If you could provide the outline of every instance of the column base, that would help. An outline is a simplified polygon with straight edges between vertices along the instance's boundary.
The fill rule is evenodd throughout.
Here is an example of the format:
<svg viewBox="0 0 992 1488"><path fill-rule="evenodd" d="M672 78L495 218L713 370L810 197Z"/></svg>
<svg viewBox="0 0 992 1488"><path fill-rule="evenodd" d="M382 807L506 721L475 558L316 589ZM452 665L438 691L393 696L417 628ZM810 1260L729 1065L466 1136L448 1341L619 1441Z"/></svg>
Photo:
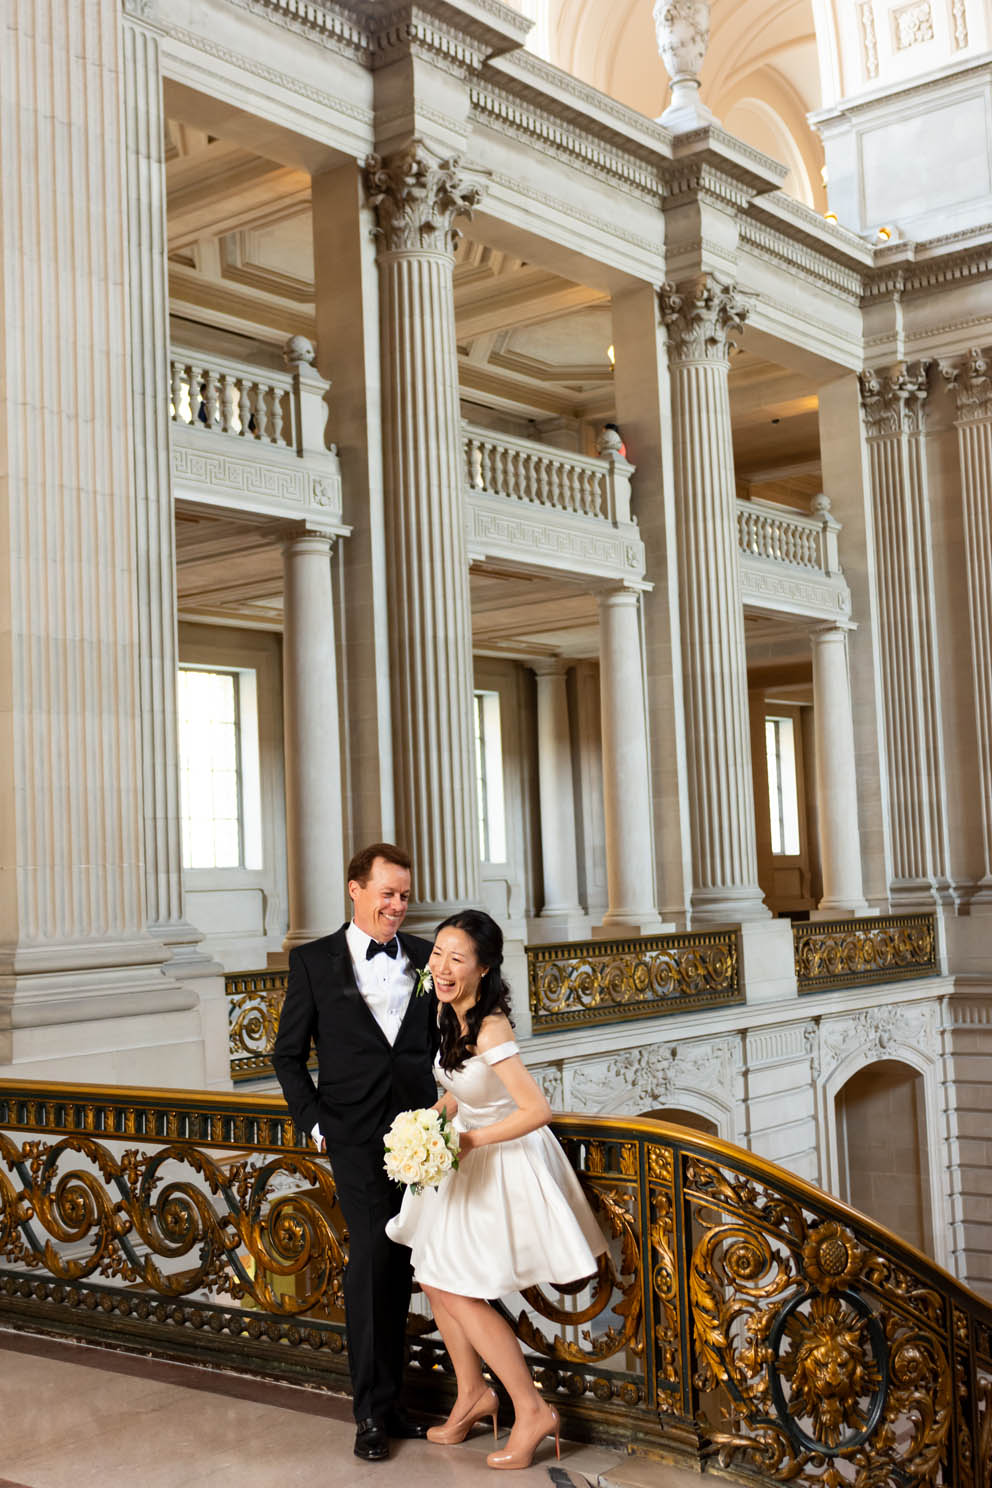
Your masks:
<svg viewBox="0 0 992 1488"><path fill-rule="evenodd" d="M104 968L99 971L58 972L32 975L17 974L0 978L0 1078L161 1086L204 1087L208 1072L218 1078L220 1038L213 1029L214 1020L203 1016L197 987L185 985L160 972L143 968ZM227 1034L223 1031L223 1048L226 1056Z"/></svg>
<svg viewBox="0 0 992 1488"><path fill-rule="evenodd" d="M952 908L956 900L948 880L915 879L917 880L893 880L889 887L889 903L893 913L915 910L932 910L947 906Z"/></svg>
<svg viewBox="0 0 992 1488"><path fill-rule="evenodd" d="M733 923L771 920L772 916L768 907L764 902L761 889L756 885L740 886L723 886L702 890L694 890L691 897L690 922L692 928Z"/></svg>
<svg viewBox="0 0 992 1488"><path fill-rule="evenodd" d="M592 926L590 933L593 939L605 939L640 938L670 933L676 929L674 922L663 921L656 911L645 910L607 912L600 924Z"/></svg>
<svg viewBox="0 0 992 1488"><path fill-rule="evenodd" d="M539 916L527 919L527 933L529 942L544 944L554 942L582 941L589 938L590 930L590 917L578 906L570 908L543 910Z"/></svg>
<svg viewBox="0 0 992 1488"><path fill-rule="evenodd" d="M834 900L822 899L816 909L810 911L810 920L815 921L842 918L854 918L870 916L877 912L863 899L857 900L842 899Z"/></svg>
<svg viewBox="0 0 992 1488"><path fill-rule="evenodd" d="M331 926L327 928L310 930L306 929L294 931L287 934L282 943L282 953L288 959L289 952L297 946L310 943L331 933L339 927ZM278 952L268 954L279 955Z"/></svg>
<svg viewBox="0 0 992 1488"><path fill-rule="evenodd" d="M484 906L458 901L427 901L411 903L402 927L404 931L432 940L439 924L444 920L469 908L478 908Z"/></svg>
<svg viewBox="0 0 992 1488"><path fill-rule="evenodd" d="M172 958L168 965L170 972L182 979L223 975L223 966L202 948L203 933L189 922L184 920L148 924L147 929L149 934L162 943L171 952Z"/></svg>

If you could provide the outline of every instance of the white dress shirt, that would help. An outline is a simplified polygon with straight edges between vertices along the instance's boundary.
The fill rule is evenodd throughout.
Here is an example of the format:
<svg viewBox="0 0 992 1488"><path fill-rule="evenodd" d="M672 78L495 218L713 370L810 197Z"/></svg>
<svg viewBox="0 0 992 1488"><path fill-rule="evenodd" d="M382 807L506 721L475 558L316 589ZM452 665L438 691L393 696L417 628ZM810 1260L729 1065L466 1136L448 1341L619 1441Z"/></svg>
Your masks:
<svg viewBox="0 0 992 1488"><path fill-rule="evenodd" d="M381 951L370 959L366 954L372 939L352 921L347 927L346 936L359 992L389 1043L394 1043L404 1018L412 993L414 980L413 969L400 943L394 958ZM320 1149L322 1139L318 1123L312 1130L313 1140Z"/></svg>

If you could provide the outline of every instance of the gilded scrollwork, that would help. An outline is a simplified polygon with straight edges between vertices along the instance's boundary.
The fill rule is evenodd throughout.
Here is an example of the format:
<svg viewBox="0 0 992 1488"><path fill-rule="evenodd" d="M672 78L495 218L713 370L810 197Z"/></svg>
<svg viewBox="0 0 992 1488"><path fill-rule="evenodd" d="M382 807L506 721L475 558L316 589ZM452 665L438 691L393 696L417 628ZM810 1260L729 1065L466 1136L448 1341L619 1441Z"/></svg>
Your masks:
<svg viewBox="0 0 992 1488"><path fill-rule="evenodd" d="M257 1078L271 1071L270 1057L277 1031L286 989L288 975L285 970L229 974L224 978L228 1002L230 1067L233 1079Z"/></svg>
<svg viewBox="0 0 992 1488"><path fill-rule="evenodd" d="M800 993L849 986L859 986L875 980L894 981L939 973L935 919L932 914L920 913L851 921L797 923L793 927L796 977Z"/></svg>
<svg viewBox="0 0 992 1488"><path fill-rule="evenodd" d="M687 932L628 941L602 941L528 948L532 1019L535 1030L573 1027L741 1001L736 935L725 932Z"/></svg>

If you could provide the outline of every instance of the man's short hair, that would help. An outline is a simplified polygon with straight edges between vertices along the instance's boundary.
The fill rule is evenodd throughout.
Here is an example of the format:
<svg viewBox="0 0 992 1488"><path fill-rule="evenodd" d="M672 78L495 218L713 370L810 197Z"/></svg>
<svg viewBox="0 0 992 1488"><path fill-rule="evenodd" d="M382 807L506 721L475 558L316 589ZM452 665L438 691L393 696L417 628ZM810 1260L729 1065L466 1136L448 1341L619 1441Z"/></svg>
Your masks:
<svg viewBox="0 0 992 1488"><path fill-rule="evenodd" d="M394 844L379 842L370 845L355 853L348 866L346 882L357 881L362 887L366 885L376 859L380 859L411 872L411 858L406 850Z"/></svg>

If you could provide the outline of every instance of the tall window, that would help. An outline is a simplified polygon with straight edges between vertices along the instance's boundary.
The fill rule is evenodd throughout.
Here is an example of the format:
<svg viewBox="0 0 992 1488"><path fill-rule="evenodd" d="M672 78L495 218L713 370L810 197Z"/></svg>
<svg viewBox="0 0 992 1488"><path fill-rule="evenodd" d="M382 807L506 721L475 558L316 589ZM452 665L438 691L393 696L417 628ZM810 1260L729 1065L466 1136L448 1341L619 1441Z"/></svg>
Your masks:
<svg viewBox="0 0 992 1488"><path fill-rule="evenodd" d="M250 669L215 669L181 666L178 675L178 690L183 866L188 869L257 868L262 867L257 713L255 672Z"/></svg>
<svg viewBox="0 0 992 1488"><path fill-rule="evenodd" d="M477 797L480 855L484 862L506 862L506 842L499 693L479 691L474 694L475 742Z"/></svg>
<svg viewBox="0 0 992 1488"><path fill-rule="evenodd" d="M765 716L765 732L772 853L779 855L798 855L800 851L799 818L794 722L790 717Z"/></svg>

